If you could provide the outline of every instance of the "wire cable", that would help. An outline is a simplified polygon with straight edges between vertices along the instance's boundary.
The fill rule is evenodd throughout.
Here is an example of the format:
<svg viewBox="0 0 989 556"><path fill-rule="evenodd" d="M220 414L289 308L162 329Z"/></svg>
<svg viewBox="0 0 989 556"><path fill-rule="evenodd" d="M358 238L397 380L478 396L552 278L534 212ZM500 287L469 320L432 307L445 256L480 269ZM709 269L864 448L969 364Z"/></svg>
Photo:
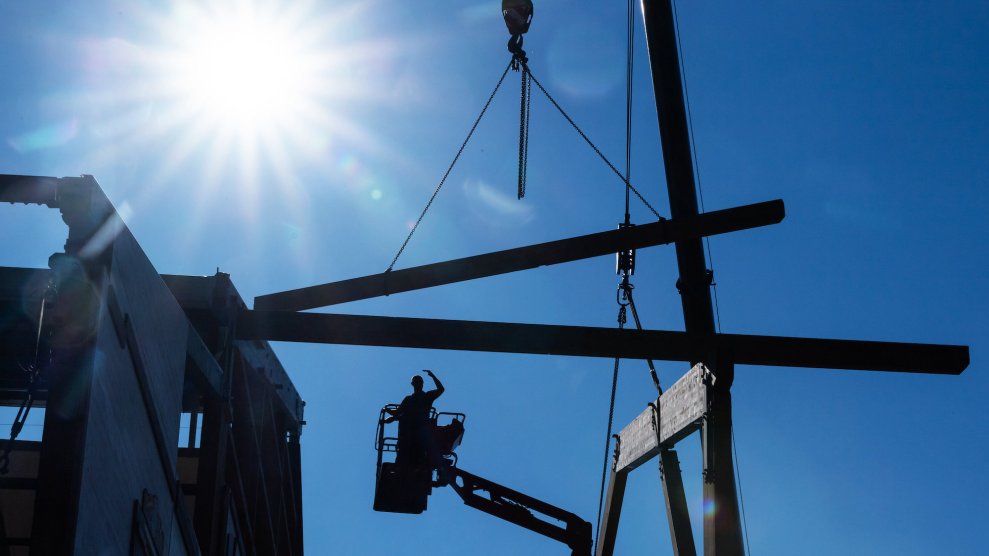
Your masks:
<svg viewBox="0 0 989 556"><path fill-rule="evenodd" d="M628 30L626 80L626 170L624 178L626 183L630 183L631 156L632 128L632 110L634 51L634 17L635 11L634 4L634 0L629 0L628 5L628 17L627 26ZM627 225L630 221L630 213L629 206L630 200L629 189L625 188L625 222Z"/></svg>
<svg viewBox="0 0 989 556"><path fill-rule="evenodd" d="M628 0L628 31L626 81L626 147L625 174L622 178L625 185L624 194L624 222L627 227L630 223L630 190L634 190L630 183L631 151L631 127L634 19L634 0ZM620 358L615 357L607 429L600 486L598 511L595 530L594 552L597 553L597 545L600 540L600 530L610 445L612 435L614 411L619 372ZM631 299L632 287L629 283L629 274L625 270L621 286L626 304L619 299L618 329L623 329L627 321L626 305L632 305L632 310L637 326L641 329L638 316ZM603 155L533 77L531 81L536 81L537 85L578 132L613 170L616 170ZM643 198L636 190L636 194L657 217L662 218ZM659 384L651 360L649 364L653 379L659 389Z"/></svg>
<svg viewBox="0 0 989 556"><path fill-rule="evenodd" d="M488 109L493 99L503 82L509 70L514 62L514 56L512 60L505 69L476 119L459 149L412 228L393 259L387 268L386 273L392 271L397 261L407 246L412 237L446 181L450 173L462 154L478 125Z"/></svg>
<svg viewBox="0 0 989 556"><path fill-rule="evenodd" d="M742 480L740 474L740 469L733 427L731 433L732 446L735 468L735 475L737 480L743 525L743 529L746 547L746 552L751 555L751 550L749 542L748 530L744 506L744 498L742 490Z"/></svg>
<svg viewBox="0 0 989 556"><path fill-rule="evenodd" d="M627 189L631 190L635 195L658 219L663 220L664 218L642 195L636 188L629 183L618 169L614 165L589 138L544 87L541 83L530 71L529 74L530 79L536 84L538 89L545 95L550 102L572 126L584 140L605 163L622 181Z"/></svg>

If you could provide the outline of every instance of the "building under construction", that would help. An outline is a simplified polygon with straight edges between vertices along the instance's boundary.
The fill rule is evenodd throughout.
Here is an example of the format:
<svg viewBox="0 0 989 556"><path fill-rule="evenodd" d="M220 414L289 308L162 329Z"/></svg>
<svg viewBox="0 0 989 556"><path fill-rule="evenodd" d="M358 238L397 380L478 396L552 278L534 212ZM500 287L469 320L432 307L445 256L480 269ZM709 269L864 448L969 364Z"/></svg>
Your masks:
<svg viewBox="0 0 989 556"><path fill-rule="evenodd" d="M0 403L16 412L12 436L17 436L29 411L45 411L41 441L0 440L0 554L303 554L300 446L304 402L267 342L235 340L234 331L244 303L226 273L205 277L160 275L92 177L54 179L0 174L0 202L36 204L58 210L69 229L63 252L51 255L48 269L0 268Z"/></svg>
<svg viewBox="0 0 989 556"><path fill-rule="evenodd" d="M464 414L451 414L450 435L443 449L386 432L385 425L402 416L402 404L383 406L378 420L375 511L417 514L425 511L432 488L451 486L467 505L566 544L573 556L613 554L628 474L656 457L674 554L689 556L697 553L675 444L696 431L701 435L704 510L702 548L705 555L745 555L733 452L731 390L737 365L960 375L970 364L967 346L722 333L715 325L712 272L705 261L704 237L777 224L786 216L782 199L708 212L698 207L673 2L645 0L641 5L656 104L670 212L668 220L652 208L657 220L633 227L628 212L628 192L638 193L626 179L626 218L618 229L392 271L415 227L385 273L258 296L249 310L226 274L204 277L159 275L92 177L52 178L0 175L0 202L36 204L59 210L69 230L64 250L51 256L48 269L0 268L0 404L17 409L11 436L16 438L30 409L45 409L41 441L9 440L0 446L0 554L299 554L303 552L300 453L304 404L267 342L274 341L608 358L615 360L597 527L569 512L459 468L455 449L463 435ZM314 309L617 253L619 328L606 328L304 312ZM643 329L632 296L635 250L670 244L675 248L684 332ZM658 397L610 440L619 359L645 359ZM524 194L528 80L532 78L521 40L532 14L530 2L503 2L503 6L528 6L517 27L509 19L511 62L522 74L519 198ZM688 363L690 371L663 390L652 361ZM422 422L437 426L437 415L424 403ZM627 306L636 327L624 328Z"/></svg>

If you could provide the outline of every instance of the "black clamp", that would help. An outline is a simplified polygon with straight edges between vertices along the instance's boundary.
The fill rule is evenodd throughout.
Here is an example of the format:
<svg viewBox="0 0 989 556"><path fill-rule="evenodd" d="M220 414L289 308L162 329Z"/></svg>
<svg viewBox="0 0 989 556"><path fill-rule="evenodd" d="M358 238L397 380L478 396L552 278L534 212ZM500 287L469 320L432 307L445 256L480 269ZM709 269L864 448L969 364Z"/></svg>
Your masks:
<svg viewBox="0 0 989 556"><path fill-rule="evenodd" d="M616 471L621 452L621 436L618 434L613 434L612 437L615 441L615 444L613 452L613 461L612 470Z"/></svg>
<svg viewBox="0 0 989 556"><path fill-rule="evenodd" d="M693 289L708 288L714 284L714 272L710 269L706 269L705 271L703 280L696 283L685 286L682 277L678 278L675 284L678 293L682 294L684 289L687 288Z"/></svg>

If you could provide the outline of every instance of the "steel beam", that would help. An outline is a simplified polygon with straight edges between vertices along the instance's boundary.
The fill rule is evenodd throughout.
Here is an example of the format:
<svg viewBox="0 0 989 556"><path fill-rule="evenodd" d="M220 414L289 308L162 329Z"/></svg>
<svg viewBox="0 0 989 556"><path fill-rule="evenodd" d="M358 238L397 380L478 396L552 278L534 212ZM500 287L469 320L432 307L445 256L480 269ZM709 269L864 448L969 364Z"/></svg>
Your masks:
<svg viewBox="0 0 989 556"><path fill-rule="evenodd" d="M701 337L682 332L647 330L624 330L608 328L332 314L261 311L244 310L237 319L238 339L475 351L681 361L692 361L704 357L712 348L737 364L944 374L960 374L969 364L969 347L963 346L723 334Z"/></svg>
<svg viewBox="0 0 989 556"><path fill-rule="evenodd" d="M203 421L196 478L197 492L194 510L194 525L201 552L206 555L219 554L224 550L226 542L225 533L229 510L229 503L226 492L228 479L225 475L228 456L228 436L231 426L229 407L226 401L229 397L229 382L225 376L223 388L216 392L207 392L204 397L203 412Z"/></svg>
<svg viewBox="0 0 989 556"><path fill-rule="evenodd" d="M704 517L704 554L711 556L732 556L745 554L741 530L741 523L737 496L732 449L731 396L730 389L734 379L734 364L721 356L713 368L715 378L709 392L710 407L702 428Z"/></svg>
<svg viewBox="0 0 989 556"><path fill-rule="evenodd" d="M59 179L48 177L0 174L0 202L31 204L42 204L52 208L57 208Z"/></svg>
<svg viewBox="0 0 989 556"><path fill-rule="evenodd" d="M659 469L663 486L663 491L674 556L696 556L696 551L683 484L681 471L676 450L661 448L659 454Z"/></svg>
<svg viewBox="0 0 989 556"><path fill-rule="evenodd" d="M626 228L464 258L266 295L255 298L255 308L262 310L297 311L475 279L611 254L624 250L642 248L774 224L784 219L785 209L781 199L765 202Z"/></svg>
<svg viewBox="0 0 989 556"><path fill-rule="evenodd" d="M617 532L622 508L629 470L616 471L613 466L610 475L601 520L600 529L598 533L595 552L595 556L611 556L614 552L614 548L617 536Z"/></svg>
<svg viewBox="0 0 989 556"><path fill-rule="evenodd" d="M687 115L684 102L677 40L671 0L642 0L642 9L653 82L671 216L675 220L697 216L698 209ZM711 298L701 238L686 238L675 243L680 279L681 298L686 330L698 334L713 334L715 330Z"/></svg>

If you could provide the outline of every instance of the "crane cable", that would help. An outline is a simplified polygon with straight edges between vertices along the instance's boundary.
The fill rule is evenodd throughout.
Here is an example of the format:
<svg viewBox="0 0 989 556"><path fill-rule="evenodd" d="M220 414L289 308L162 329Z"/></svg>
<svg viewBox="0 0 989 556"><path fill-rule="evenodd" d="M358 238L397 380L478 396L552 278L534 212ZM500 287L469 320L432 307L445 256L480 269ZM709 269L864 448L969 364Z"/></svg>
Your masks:
<svg viewBox="0 0 989 556"><path fill-rule="evenodd" d="M543 86L539 80L526 68L529 73L529 78L575 130L601 159L623 183L627 190L630 190L660 221L665 219L622 174L566 112L555 99Z"/></svg>
<svg viewBox="0 0 989 556"><path fill-rule="evenodd" d="M520 174L520 191L524 196L525 178L524 172L527 166L528 134L528 112L531 96L528 92L531 88L531 83L535 83L537 87L573 128L607 166L621 179L627 194L630 190L658 220L666 220L645 198L615 166L591 140L532 73L525 58L519 59L514 55L505 69L463 142L415 223L385 272L391 272L402 254L440 191L490 105L510 69L516 64L521 64L521 70L525 76L527 93L525 101L524 130L519 130L524 138L524 146L520 150L521 159Z"/></svg>
<svg viewBox="0 0 989 556"><path fill-rule="evenodd" d="M626 161L625 175L621 176L625 184L624 227L630 227L630 191L635 191L636 194L657 217L662 218L630 184L631 154L631 127L633 70L634 20L635 10L633 0L628 1L627 36L626 99ZM610 447L613 436L618 436L612 434L615 403L619 374L620 358L616 356L614 363L609 408L599 495L599 501L595 532L594 550L596 554L601 534L601 521ZM627 307L631 306L633 317L640 330L641 324L632 299L632 284L628 281L632 270L630 266L634 262L631 252L618 254L619 266L623 277L616 296L616 300L619 306L618 319L619 330L623 329L627 321ZM599 155L604 158L603 154L593 145L565 113L563 114ZM653 363L649 360L650 374L658 390L659 384ZM616 437L616 447L614 457L616 462L619 455ZM562 112L558 105L550 98L551 102ZM616 169L608 162L609 166L617 173Z"/></svg>
<svg viewBox="0 0 989 556"><path fill-rule="evenodd" d="M597 534L594 545L595 551L599 540L602 510L603 506L604 490L608 467L609 451L612 434L614 411L620 364L620 357L615 357L614 362L608 419L606 440L604 446L603 467L602 467L598 510L595 531ZM620 310L619 308L618 319L619 329L623 329L626 322L626 313L625 306L619 300Z"/></svg>
<svg viewBox="0 0 989 556"><path fill-rule="evenodd" d="M419 216L415 223L388 267L386 273L392 271L397 261L403 252L446 181L453 168L459 159L476 129L489 107L494 97L515 61L514 56L503 72L463 142Z"/></svg>

